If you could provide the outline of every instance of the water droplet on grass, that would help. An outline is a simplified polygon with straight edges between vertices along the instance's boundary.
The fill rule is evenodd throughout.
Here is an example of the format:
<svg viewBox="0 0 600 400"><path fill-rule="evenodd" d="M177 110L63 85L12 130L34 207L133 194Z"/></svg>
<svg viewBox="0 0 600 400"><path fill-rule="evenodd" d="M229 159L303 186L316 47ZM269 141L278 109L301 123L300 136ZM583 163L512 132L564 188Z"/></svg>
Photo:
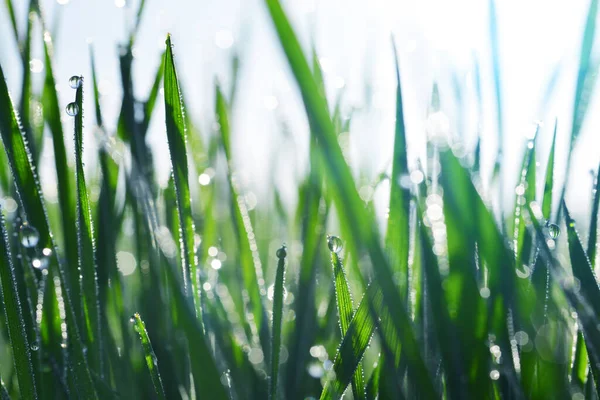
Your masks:
<svg viewBox="0 0 600 400"><path fill-rule="evenodd" d="M82 82L82 78L79 76L72 76L69 80L69 84L72 89L77 89L81 86Z"/></svg>
<svg viewBox="0 0 600 400"><path fill-rule="evenodd" d="M286 257L287 253L286 247L284 244L282 247L277 250L276 255L279 259L282 259Z"/></svg>
<svg viewBox="0 0 600 400"><path fill-rule="evenodd" d="M25 248L33 248L38 244L39 240L39 233L36 228L26 223L20 227L21 243Z"/></svg>
<svg viewBox="0 0 600 400"><path fill-rule="evenodd" d="M500 374L498 370L492 370L490 373L490 378L493 380L498 380L500 376Z"/></svg>
<svg viewBox="0 0 600 400"><path fill-rule="evenodd" d="M327 238L329 250L336 253L340 253L343 248L343 243L341 239L339 237L331 235Z"/></svg>
<svg viewBox="0 0 600 400"><path fill-rule="evenodd" d="M557 239L560 234L560 229L558 225L550 223L547 223L548 235L549 233L550 238L555 239Z"/></svg>
<svg viewBox="0 0 600 400"><path fill-rule="evenodd" d="M30 347L32 351L36 351L39 350L39 346L37 342L38 341L35 341L31 343Z"/></svg>
<svg viewBox="0 0 600 400"><path fill-rule="evenodd" d="M74 102L70 102L66 107L66 113L70 116L74 117L75 116L79 113L79 106Z"/></svg>

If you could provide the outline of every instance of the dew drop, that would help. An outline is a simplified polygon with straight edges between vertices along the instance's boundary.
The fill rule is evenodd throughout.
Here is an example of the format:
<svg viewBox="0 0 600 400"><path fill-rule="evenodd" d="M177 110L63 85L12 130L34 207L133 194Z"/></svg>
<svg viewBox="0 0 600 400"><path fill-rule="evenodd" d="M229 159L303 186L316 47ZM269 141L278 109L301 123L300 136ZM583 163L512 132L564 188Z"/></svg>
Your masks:
<svg viewBox="0 0 600 400"><path fill-rule="evenodd" d="M560 234L560 229L558 225L550 223L547 223L547 225L548 233L551 239L557 239Z"/></svg>
<svg viewBox="0 0 600 400"><path fill-rule="evenodd" d="M336 253L340 253L343 248L343 243L341 239L339 237L331 235L327 238L329 250Z"/></svg>
<svg viewBox="0 0 600 400"><path fill-rule="evenodd" d="M75 116L79 113L79 106L74 102L70 102L66 107L66 113L70 116L74 117Z"/></svg>
<svg viewBox="0 0 600 400"><path fill-rule="evenodd" d="M500 374L498 370L492 370L489 375L492 380L498 380L500 376Z"/></svg>
<svg viewBox="0 0 600 400"><path fill-rule="evenodd" d="M135 323L136 321L135 315L132 315L130 318L130 323Z"/></svg>
<svg viewBox="0 0 600 400"><path fill-rule="evenodd" d="M35 341L31 343L30 347L32 351L36 351L39 350L39 346L37 342L38 341Z"/></svg>
<svg viewBox="0 0 600 400"><path fill-rule="evenodd" d="M73 76L69 79L69 84L72 89L77 89L81 86L82 82L82 78L79 76L75 76L77 75Z"/></svg>
<svg viewBox="0 0 600 400"><path fill-rule="evenodd" d="M24 222L20 229L21 243L25 248L33 248L38 244L39 240L39 233L36 228Z"/></svg>
<svg viewBox="0 0 600 400"><path fill-rule="evenodd" d="M286 247L284 244L282 247L277 250L276 255L279 259L282 259L286 257L287 253Z"/></svg>

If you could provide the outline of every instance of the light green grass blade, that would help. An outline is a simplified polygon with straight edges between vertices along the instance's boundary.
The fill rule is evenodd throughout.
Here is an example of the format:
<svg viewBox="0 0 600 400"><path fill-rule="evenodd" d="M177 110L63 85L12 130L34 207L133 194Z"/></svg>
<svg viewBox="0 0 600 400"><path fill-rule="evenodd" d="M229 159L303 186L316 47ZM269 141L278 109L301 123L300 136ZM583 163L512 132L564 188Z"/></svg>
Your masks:
<svg viewBox="0 0 600 400"><path fill-rule="evenodd" d="M16 20L14 9L12 2L12 0L5 0L6 7L10 17L11 25L16 43L19 44L19 37L18 26Z"/></svg>
<svg viewBox="0 0 600 400"><path fill-rule="evenodd" d="M387 221L387 232L385 240L386 248L393 271L399 274L399 288L402 299L408 300L408 272L409 226L410 191L400 185L401 179L409 173L408 169L406 131L405 127L399 63L395 42L392 41L395 62L397 83L396 92L396 119L393 157L389 206L389 217Z"/></svg>
<svg viewBox="0 0 600 400"><path fill-rule="evenodd" d="M352 298L348 281L345 273L340 255L335 251L331 251L331 260L333 268L334 279L337 311L338 311L339 322L342 338L346 335L354 313L354 308ZM358 400L365 398L364 375L362 365L360 361L352 378L352 384L353 398ZM331 243L340 238L334 237L329 237L327 242Z"/></svg>
<svg viewBox="0 0 600 400"><path fill-rule="evenodd" d="M161 378L158 367L158 362L151 343L150 339L146 330L145 325L140 316L139 313L135 313L131 320L134 326L134 330L139 334L140 339L144 352L146 364L150 373L156 396L159 399L165 399L165 396Z"/></svg>
<svg viewBox="0 0 600 400"><path fill-rule="evenodd" d="M19 126L18 119L8 92L2 68L0 68L0 132L21 205L26 216L26 222L35 227L39 235L38 247L51 249L51 263L56 263L59 269L63 291L67 328L69 336L69 344L72 351L73 363L78 366L72 371L76 377L79 393L90 399L96 398L96 394L87 364L73 306L73 300L67 278L68 273L57 255L57 249L54 245L48 221L39 181L33 167L31 154L25 143L24 136Z"/></svg>
<svg viewBox="0 0 600 400"><path fill-rule="evenodd" d="M598 218L600 203L600 166L599 166L595 176L595 180L593 184L593 189L592 194L593 194L590 223L587 251L587 254L593 270L596 266L597 250Z"/></svg>
<svg viewBox="0 0 600 400"><path fill-rule="evenodd" d="M22 309L19 299L14 267L12 262L8 235L5 224L3 211L0 207L0 259L2 267L0 269L0 282L1 286L0 297L3 305L5 317L5 322L8 329L8 336L19 386L21 397L27 399L37 399L36 380L32 363L31 350L27 337Z"/></svg>
<svg viewBox="0 0 600 400"><path fill-rule="evenodd" d="M271 360L270 364L271 370L269 385L269 399L274 400L277 398L278 381L281 343L282 320L283 308L283 301L285 277L285 266L286 248L284 244L277 252L278 262L275 279L273 301L273 320L272 335Z"/></svg>
<svg viewBox="0 0 600 400"><path fill-rule="evenodd" d="M180 241L183 275L183 284L184 292L191 301L199 301L197 295L199 288L195 278L197 266L197 260L194 243L194 235L195 231L191 208L188 169L188 162L186 150L186 131L183 106L179 84L175 67L170 34L167 36L164 69L164 92L167 134L177 201L178 215L180 223ZM201 314L197 317L201 318Z"/></svg>
<svg viewBox="0 0 600 400"><path fill-rule="evenodd" d="M373 317L371 307L376 310L380 310L383 306L383 296L381 291L374 285L370 285L367 290L360 303L337 351L332 369L335 375L327 381L320 398L321 400L332 399L340 399L347 386L349 385L370 341L377 324Z"/></svg>
<svg viewBox="0 0 600 400"><path fill-rule="evenodd" d="M216 113L219 119L221 141L228 165L227 170L230 193L230 209L233 216L232 220L237 242L244 286L248 292L250 304L265 357L269 358L270 341L266 316L261 294L265 294L263 271L254 236L254 231L244 198L240 194L234 171L231 147L231 134L228 115L227 103L219 86L217 84L216 93Z"/></svg>
<svg viewBox="0 0 600 400"><path fill-rule="evenodd" d="M92 212L85 177L83 163L83 78L80 76L80 85L76 88L75 102L70 104L76 104L78 111L74 118L75 164L76 169L75 173L77 196L76 202L77 206L77 221L76 226L78 250L78 262L83 298L83 309L85 320L85 331L87 335L88 352L90 365L94 371L103 371L103 350L101 328L101 322L96 258L95 237L93 226Z"/></svg>
<svg viewBox="0 0 600 400"><path fill-rule="evenodd" d="M165 56L164 53L161 57L161 61L157 70L148 98L144 103L144 116L141 128L141 132L145 135L149 127L151 117L155 108L157 98L160 90L160 86L163 80L165 60ZM185 117L186 121L186 128L189 129L188 119L189 117L186 113Z"/></svg>
<svg viewBox="0 0 600 400"><path fill-rule="evenodd" d="M542 208L542 212L544 217L547 221L550 220L552 209L554 178L554 164L556 143L557 125L557 121L555 121L554 131L552 143L547 165L546 170L544 190L543 197Z"/></svg>

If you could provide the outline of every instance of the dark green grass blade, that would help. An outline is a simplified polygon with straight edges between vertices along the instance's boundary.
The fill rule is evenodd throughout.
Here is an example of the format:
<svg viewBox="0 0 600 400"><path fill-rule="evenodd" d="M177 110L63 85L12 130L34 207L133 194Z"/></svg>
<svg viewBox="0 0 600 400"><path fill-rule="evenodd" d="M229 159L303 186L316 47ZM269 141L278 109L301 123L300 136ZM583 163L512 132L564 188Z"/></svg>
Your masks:
<svg viewBox="0 0 600 400"><path fill-rule="evenodd" d="M159 399L165 399L165 396L161 378L158 367L158 362L144 323L137 312L132 318L132 322L134 326L134 330L139 334L140 339L144 352L146 364L150 373L156 396Z"/></svg>
<svg viewBox="0 0 600 400"><path fill-rule="evenodd" d="M401 296L405 301L408 297L408 263L410 191L400 185L401 178L408 175L407 146L402 97L399 63L395 44L392 40L395 61L397 86L396 91L396 117L392 173L390 180L391 187L390 191L389 216L387 223L387 231L385 242L391 265L394 272L399 274L399 288Z"/></svg>
<svg viewBox="0 0 600 400"><path fill-rule="evenodd" d="M144 136L148 129L150 123L151 117L155 108L157 98L160 90L160 86L163 80L165 60L165 56L164 53L161 57L161 61L157 70L154 81L149 94L148 98L144 104L144 117L142 122L141 131ZM191 128L188 119L189 115L185 114L185 120L186 128L191 131Z"/></svg>
<svg viewBox="0 0 600 400"><path fill-rule="evenodd" d="M327 381L320 398L321 400L330 399L339 399L349 384L370 342L373 333L377 325L376 321L373 317L371 308L379 310L383 307L383 296L381 291L374 285L370 285L359 305L339 347L334 360L333 370L335 373L335 377Z"/></svg>
<svg viewBox="0 0 600 400"><path fill-rule="evenodd" d="M7 388L6 390L6 386L3 380L0 377L0 400L11 400Z"/></svg>
<svg viewBox="0 0 600 400"><path fill-rule="evenodd" d="M331 251L331 259L333 268L335 287L336 303L338 314L340 327L342 338L346 335L354 313L354 308L352 298L348 281L345 273L340 255L336 251ZM364 376L362 364L359 362L352 379L352 388L354 399L364 399L365 395Z"/></svg>
<svg viewBox="0 0 600 400"><path fill-rule="evenodd" d="M88 350L90 365L94 370L99 372L103 371L102 361L103 357L99 295L96 258L95 239L91 207L85 179L83 163L83 77L76 91L75 103L79 111L74 117L76 182L77 198L77 223L78 265L81 278L81 283L83 298L83 309L85 321L85 330L87 337Z"/></svg>
<svg viewBox="0 0 600 400"><path fill-rule="evenodd" d="M544 190L543 197L542 207L542 211L543 215L546 220L550 220L552 209L554 178L554 164L556 143L557 125L557 120L555 123L552 144L546 170Z"/></svg>
<svg viewBox="0 0 600 400"><path fill-rule="evenodd" d="M384 361L383 356L380 356L377 367L373 371L368 381L366 388L366 400L376 400L379 393L379 389L380 377L382 366Z"/></svg>
<svg viewBox="0 0 600 400"><path fill-rule="evenodd" d="M188 298L198 300L196 294L198 290L196 279L191 278L196 276L197 261L194 243L194 223L192 215L188 174L188 162L186 150L186 132L183 107L180 89L174 62L173 52L170 35L167 36L164 69L164 92L167 134L177 201L178 215L180 223L181 238L180 243L182 260L184 292Z"/></svg>
<svg viewBox="0 0 600 400"><path fill-rule="evenodd" d="M600 205L600 166L599 166L595 176L595 180L593 185L593 198L588 241L587 251L587 255L591 264L593 270L596 266L597 250L598 220L598 216Z"/></svg>
<svg viewBox="0 0 600 400"><path fill-rule="evenodd" d="M39 234L39 240L38 247L52 249L52 259L50 263L58 264L63 290L67 328L69 336L69 342L74 364L78 366L74 370L80 395L93 399L97 397L87 364L74 310L72 296L67 278L68 274L61 261L57 256L57 250L53 242L40 186L32 161L31 154L25 143L24 137L19 125L17 116L8 92L3 71L0 67L0 132L5 151L9 160L10 169L16 186L19 199L28 223L36 228Z"/></svg>
<svg viewBox="0 0 600 400"><path fill-rule="evenodd" d="M285 279L285 267L286 247L284 246L277 251L278 261L274 286L273 307L273 319L271 357L271 370L269 386L269 399L274 400L277 398L277 390L278 378L280 366L279 366L281 343L282 317L283 311L283 295Z"/></svg>
<svg viewBox="0 0 600 400"><path fill-rule="evenodd" d="M52 54L52 41L44 41L44 50L46 74L43 91L44 117L52 134L52 138L54 154L54 162L57 176L59 204L62 222L64 246L66 251L66 258L71 269L69 273L77 278L78 274L76 267L77 253L77 238L75 229L76 211L72 187L71 174L68 166L63 129L61 119L65 112L59 105L58 93L56 91L56 82L53 75ZM76 280L70 283L75 295L79 295L79 285L73 285ZM78 303L75 307L76 315L81 315Z"/></svg>
<svg viewBox="0 0 600 400"><path fill-rule="evenodd" d="M9 340L12 351L14 364L16 371L21 397L27 399L36 399L38 395L36 388L36 381L33 367L30 347L25 330L25 323L21 305L19 299L14 267L12 262L9 241L4 219L3 210L0 209L0 259L1 263L0 272L0 282L1 286L0 297L4 308L5 320L9 334Z"/></svg>
<svg viewBox="0 0 600 400"><path fill-rule="evenodd" d="M268 324L266 318L266 313L262 302L261 293L265 294L263 273L260 259L257 249L253 250L254 232L245 201L240 194L234 174L231 147L231 134L226 101L218 85L216 91L216 110L219 120L221 140L228 166L227 170L230 193L230 206L234 230L239 250L239 255L244 285L248 293L251 307L259 337L265 356L268 360L270 346L269 341Z"/></svg>
<svg viewBox="0 0 600 400"><path fill-rule="evenodd" d="M373 266L376 280L383 293L383 297L387 307L395 313L391 327L397 335L404 347L408 368L408 372L424 396L435 397L435 390L418 349L408 316L406 307L395 286L390 268L380 244L376 228L369 212L365 209L356 189L350 169L343 156L325 100L320 93L318 87L296 36L278 0L265 0L278 36L302 95L314 136L318 139L320 145L319 154L327 182L333 193L333 200L340 215L342 231L354 232L351 243L356 249L366 247Z"/></svg>

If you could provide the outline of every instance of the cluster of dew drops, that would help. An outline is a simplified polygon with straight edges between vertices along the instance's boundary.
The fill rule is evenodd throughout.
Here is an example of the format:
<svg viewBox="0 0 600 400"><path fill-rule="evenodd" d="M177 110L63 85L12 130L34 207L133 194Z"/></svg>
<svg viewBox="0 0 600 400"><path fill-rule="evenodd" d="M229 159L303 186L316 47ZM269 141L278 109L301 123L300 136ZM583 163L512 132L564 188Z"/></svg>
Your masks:
<svg viewBox="0 0 600 400"><path fill-rule="evenodd" d="M79 107L76 102L70 102L66 107L66 112L69 116L74 117L79 113ZM69 84L72 89L77 89L81 87L83 80L81 76L72 76L69 80Z"/></svg>
<svg viewBox="0 0 600 400"><path fill-rule="evenodd" d="M23 247L29 251L34 251L39 242L40 236L38 230L27 222L24 222L20 227L19 232L20 242ZM44 271L48 268L49 262L49 257L52 253L52 250L48 248L43 248L41 256L35 254L32 259L32 266L36 269Z"/></svg>

